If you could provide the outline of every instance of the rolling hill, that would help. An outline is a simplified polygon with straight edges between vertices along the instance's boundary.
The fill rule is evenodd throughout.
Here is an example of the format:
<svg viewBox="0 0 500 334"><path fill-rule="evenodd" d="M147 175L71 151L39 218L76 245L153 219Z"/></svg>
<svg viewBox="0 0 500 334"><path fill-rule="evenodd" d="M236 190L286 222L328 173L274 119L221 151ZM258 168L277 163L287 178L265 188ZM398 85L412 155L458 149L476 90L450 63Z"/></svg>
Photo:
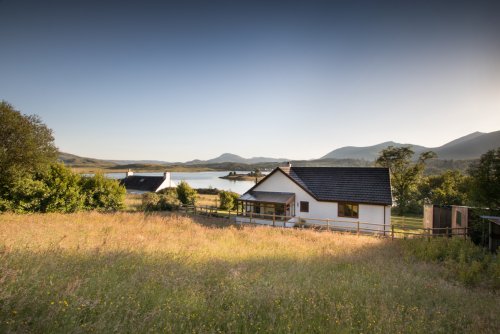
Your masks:
<svg viewBox="0 0 500 334"><path fill-rule="evenodd" d="M428 150L432 150L438 154L438 159L459 160L465 160L476 159L489 150L496 148L500 146L500 131L488 133L475 132L454 140L439 147L426 147L413 144L404 144L391 141L370 146L362 147L347 146L331 151L320 159L359 159L371 161L376 159L380 151L390 146L400 147L403 146L411 146L417 155Z"/></svg>
<svg viewBox="0 0 500 334"><path fill-rule="evenodd" d="M227 163L250 164L262 163L275 162L279 162L288 161L288 159L282 158L255 157L251 158L244 158L238 155L230 153L225 153L213 159L205 160L194 160L186 162L185 164L190 165L195 165L204 164L202 165L210 164Z"/></svg>

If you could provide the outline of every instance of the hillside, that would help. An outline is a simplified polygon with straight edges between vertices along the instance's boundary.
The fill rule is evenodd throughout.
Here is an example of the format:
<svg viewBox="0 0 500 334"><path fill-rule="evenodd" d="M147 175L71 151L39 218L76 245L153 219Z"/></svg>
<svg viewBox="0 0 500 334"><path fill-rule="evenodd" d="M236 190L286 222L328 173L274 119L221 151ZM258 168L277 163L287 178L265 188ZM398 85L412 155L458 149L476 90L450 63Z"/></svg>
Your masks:
<svg viewBox="0 0 500 334"><path fill-rule="evenodd" d="M425 151L426 147L410 144L403 144L390 141L370 146L362 147L348 146L344 147L334 150L320 158L323 159L358 159L371 161L375 160L378 156L380 151L390 146L398 147L407 146L412 146L414 151L419 153Z"/></svg>
<svg viewBox="0 0 500 334"><path fill-rule="evenodd" d="M59 152L59 161L71 167L90 168L110 168L116 166L116 164L110 161L91 158L83 157L63 152Z"/></svg>
<svg viewBox="0 0 500 334"><path fill-rule="evenodd" d="M186 165L204 164L205 165L210 164L227 163L248 164L252 164L274 162L281 162L286 161L289 159L281 158L258 157L248 158L244 158L238 155L230 153L225 153L213 159L205 160L198 160L198 159L186 162Z"/></svg>
<svg viewBox="0 0 500 334"><path fill-rule="evenodd" d="M74 214L34 214L29 216L8 214L0 215L1 254L0 279L0 333L335 333L496 333L500 325L498 293L488 286L469 287L459 282L452 263L423 262L415 257L407 250L431 248L430 254L439 254L447 241L442 239L418 242L336 233L321 233L308 229L289 229L247 226L243 228L216 219L163 214L89 212ZM478 276L477 266L465 271L472 260L464 247L463 273ZM454 238L448 250L457 253L457 243L463 240Z"/></svg>
<svg viewBox="0 0 500 334"><path fill-rule="evenodd" d="M458 138L439 147L426 147L414 144L404 144L391 141L382 143L376 145L361 147L348 146L333 150L320 159L361 159L371 161L376 159L380 151L390 146L398 147L407 146L411 146L416 155L428 150L435 151L438 155L438 159L466 160L477 159L487 151L496 148L500 146L500 131L488 133L475 132L465 136Z"/></svg>
<svg viewBox="0 0 500 334"><path fill-rule="evenodd" d="M440 159L477 159L482 154L489 150L500 147L500 131L496 131L489 133L481 133L477 132L461 138L434 149Z"/></svg>

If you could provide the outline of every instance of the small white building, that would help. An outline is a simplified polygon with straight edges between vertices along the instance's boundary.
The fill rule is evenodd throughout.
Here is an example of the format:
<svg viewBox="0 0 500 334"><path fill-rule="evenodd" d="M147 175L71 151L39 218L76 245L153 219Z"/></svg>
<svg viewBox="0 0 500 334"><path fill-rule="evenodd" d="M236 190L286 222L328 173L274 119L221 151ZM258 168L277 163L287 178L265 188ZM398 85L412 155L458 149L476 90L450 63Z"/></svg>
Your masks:
<svg viewBox="0 0 500 334"><path fill-rule="evenodd" d="M125 178L120 180L120 182L126 189L128 193L136 193L157 192L163 189L167 188L171 186L171 176L169 172L164 172L162 176L153 176L135 175L130 169L126 174Z"/></svg>
<svg viewBox="0 0 500 334"><path fill-rule="evenodd" d="M391 214L392 198L389 172L387 168L353 167L278 167L239 198L239 207L237 221L241 223L250 222L262 224L281 226L292 226L298 224L327 226L332 229L347 230L359 230L363 232L389 232L391 228Z"/></svg>

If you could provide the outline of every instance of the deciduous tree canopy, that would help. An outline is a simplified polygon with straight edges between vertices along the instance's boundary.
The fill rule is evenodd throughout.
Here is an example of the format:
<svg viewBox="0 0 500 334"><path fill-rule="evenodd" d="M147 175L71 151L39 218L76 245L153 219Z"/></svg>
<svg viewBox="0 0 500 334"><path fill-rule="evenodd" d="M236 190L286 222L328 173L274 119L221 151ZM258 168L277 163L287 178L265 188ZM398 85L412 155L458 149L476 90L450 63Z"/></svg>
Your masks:
<svg viewBox="0 0 500 334"><path fill-rule="evenodd" d="M388 168L390 172L393 195L398 207L400 215L403 215L407 210L412 199L416 198L417 187L427 160L436 156L434 152L430 151L422 153L416 162L411 161L414 154L410 147L397 147L389 146L388 148L381 151L376 163L380 166Z"/></svg>
<svg viewBox="0 0 500 334"><path fill-rule="evenodd" d="M0 182L6 182L5 178L10 178L14 175L21 175L35 172L47 167L52 163L56 162L58 153L51 130L44 124L38 116L34 115L23 115L7 102L1 100L0 105L0 169L2 172L0 175Z"/></svg>
<svg viewBox="0 0 500 334"><path fill-rule="evenodd" d="M479 163L470 167L469 169L469 173L471 177L471 196L476 205L486 206L490 208L500 208L500 147L495 150L491 150L481 156Z"/></svg>

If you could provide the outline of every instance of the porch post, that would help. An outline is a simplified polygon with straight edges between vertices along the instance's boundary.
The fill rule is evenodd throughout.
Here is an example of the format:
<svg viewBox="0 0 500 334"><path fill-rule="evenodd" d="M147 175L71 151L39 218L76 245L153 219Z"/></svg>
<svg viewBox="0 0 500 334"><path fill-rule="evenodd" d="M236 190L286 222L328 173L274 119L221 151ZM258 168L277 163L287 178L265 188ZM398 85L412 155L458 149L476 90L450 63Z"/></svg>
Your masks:
<svg viewBox="0 0 500 334"><path fill-rule="evenodd" d="M275 225L275 216L276 212L275 208L276 204L273 204L273 228Z"/></svg>

